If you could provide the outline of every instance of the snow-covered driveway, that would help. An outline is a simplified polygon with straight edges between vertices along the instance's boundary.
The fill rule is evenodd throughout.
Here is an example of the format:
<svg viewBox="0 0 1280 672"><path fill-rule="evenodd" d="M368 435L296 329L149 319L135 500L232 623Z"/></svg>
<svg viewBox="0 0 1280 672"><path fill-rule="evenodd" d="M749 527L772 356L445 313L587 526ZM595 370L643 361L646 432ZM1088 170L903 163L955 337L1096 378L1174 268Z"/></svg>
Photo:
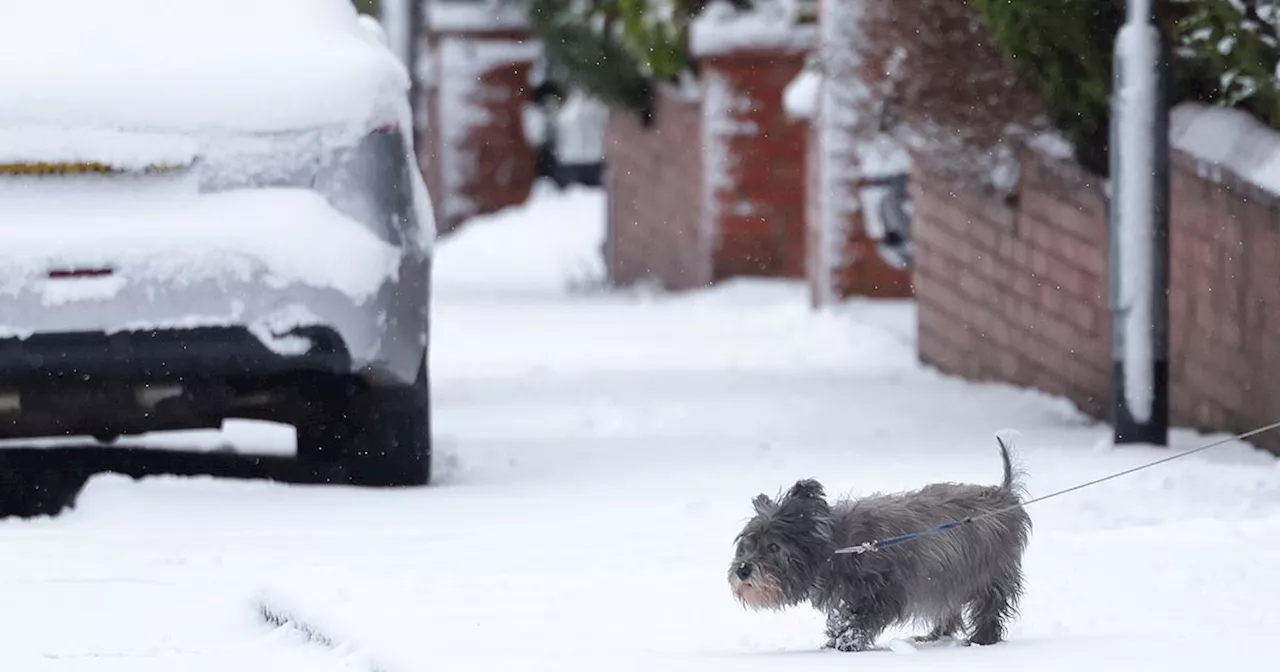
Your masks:
<svg viewBox="0 0 1280 672"><path fill-rule="evenodd" d="M1141 663L1165 670L1257 669L1280 625L1280 469L1274 459L1235 444L1038 505L1028 561L1029 593L1006 644L988 648L911 648L885 638L886 651L852 655L821 650L821 618L804 609L778 614L745 613L731 598L724 578L732 542L756 492L773 492L801 477L816 476L834 493L906 488L939 478L993 482L1000 474L993 432L1016 427L1034 495L1155 458L1163 452L1107 449L1108 433L1059 401L999 386L974 386L923 370L914 362L910 306L857 303L821 315L808 311L802 288L790 283L744 282L677 298L564 289L595 274L604 199L595 191L538 197L530 206L477 221L438 248L433 365L440 483L423 490L381 491L205 479L96 477L74 511L54 520L0 522L0 670L414 671L495 670L1027 670L1134 669ZM1178 449L1208 440L1179 431ZM290 626L266 625L263 611Z"/></svg>

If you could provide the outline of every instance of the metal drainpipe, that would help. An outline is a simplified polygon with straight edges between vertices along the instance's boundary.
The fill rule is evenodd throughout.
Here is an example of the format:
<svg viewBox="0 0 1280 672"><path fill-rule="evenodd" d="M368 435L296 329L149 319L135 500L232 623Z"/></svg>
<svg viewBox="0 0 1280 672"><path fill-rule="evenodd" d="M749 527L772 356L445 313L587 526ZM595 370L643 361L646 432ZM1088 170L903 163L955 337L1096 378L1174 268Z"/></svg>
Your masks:
<svg viewBox="0 0 1280 672"><path fill-rule="evenodd" d="M1125 23L1116 38L1111 129L1109 218L1111 242L1110 276L1113 340L1112 408L1115 444L1168 445L1169 399L1168 394L1169 174L1168 47L1154 21L1154 0L1127 0Z"/></svg>

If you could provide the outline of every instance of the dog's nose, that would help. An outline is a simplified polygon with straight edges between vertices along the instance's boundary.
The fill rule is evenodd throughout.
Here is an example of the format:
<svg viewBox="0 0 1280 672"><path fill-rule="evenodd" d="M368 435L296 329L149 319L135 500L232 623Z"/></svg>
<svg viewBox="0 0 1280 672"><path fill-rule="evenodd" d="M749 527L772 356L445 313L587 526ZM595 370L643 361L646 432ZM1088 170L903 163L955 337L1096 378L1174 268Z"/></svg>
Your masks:
<svg viewBox="0 0 1280 672"><path fill-rule="evenodd" d="M739 579L744 580L748 579L752 572L752 567L748 564L743 564L738 567L736 571L736 575Z"/></svg>

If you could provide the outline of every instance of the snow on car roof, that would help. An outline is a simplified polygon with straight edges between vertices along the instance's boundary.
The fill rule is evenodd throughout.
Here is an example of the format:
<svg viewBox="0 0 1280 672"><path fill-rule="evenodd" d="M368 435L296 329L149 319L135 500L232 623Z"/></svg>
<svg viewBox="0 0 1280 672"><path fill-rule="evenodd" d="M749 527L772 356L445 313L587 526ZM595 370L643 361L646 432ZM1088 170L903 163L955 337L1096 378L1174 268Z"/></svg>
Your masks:
<svg viewBox="0 0 1280 672"><path fill-rule="evenodd" d="M30 2L0 2L0 127L40 126L183 131L194 130L271 131L339 125L360 126L395 120L409 83L406 68L372 31L362 25L350 0L41 0Z"/></svg>

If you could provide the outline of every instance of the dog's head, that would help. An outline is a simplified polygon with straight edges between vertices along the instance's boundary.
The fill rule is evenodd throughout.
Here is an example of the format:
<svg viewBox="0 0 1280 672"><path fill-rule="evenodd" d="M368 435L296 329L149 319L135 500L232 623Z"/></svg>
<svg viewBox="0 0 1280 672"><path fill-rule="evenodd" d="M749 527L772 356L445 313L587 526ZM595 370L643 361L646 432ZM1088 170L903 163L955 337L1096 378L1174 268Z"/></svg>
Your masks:
<svg viewBox="0 0 1280 672"><path fill-rule="evenodd" d="M753 609L780 609L801 603L808 597L818 569L830 556L834 548L831 536L831 510L820 483L811 479L799 481L775 501L762 493L751 500L756 513L735 539L736 551L728 573L728 578L733 594L745 607Z"/></svg>

